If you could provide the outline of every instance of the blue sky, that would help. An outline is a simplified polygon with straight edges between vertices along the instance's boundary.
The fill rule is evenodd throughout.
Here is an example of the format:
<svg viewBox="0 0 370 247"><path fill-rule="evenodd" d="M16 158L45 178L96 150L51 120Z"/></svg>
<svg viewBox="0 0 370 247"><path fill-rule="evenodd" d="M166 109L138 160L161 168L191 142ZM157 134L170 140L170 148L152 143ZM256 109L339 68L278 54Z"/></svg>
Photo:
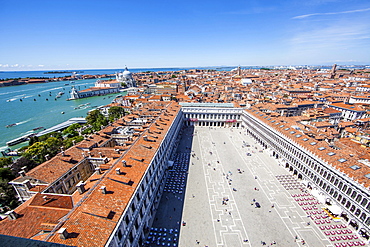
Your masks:
<svg viewBox="0 0 370 247"><path fill-rule="evenodd" d="M188 0L184 1L172 0L147 1L142 0L128 1L109 0L103 1L87 0L37 0L27 1L0 0L0 70L29 70L122 68L126 65L130 68L179 67L235 65L312 65L337 63L342 64L370 64L370 0L243 0L224 1L214 0Z"/></svg>

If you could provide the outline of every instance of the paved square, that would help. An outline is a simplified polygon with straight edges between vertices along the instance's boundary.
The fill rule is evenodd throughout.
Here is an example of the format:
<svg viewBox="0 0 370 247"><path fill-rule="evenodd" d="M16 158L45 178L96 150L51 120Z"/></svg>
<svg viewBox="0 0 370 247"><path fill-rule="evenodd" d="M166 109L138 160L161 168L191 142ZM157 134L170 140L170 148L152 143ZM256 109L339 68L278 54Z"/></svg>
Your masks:
<svg viewBox="0 0 370 247"><path fill-rule="evenodd" d="M166 190L160 203L153 226L179 230L179 235L176 235L175 242L168 243L159 241L148 244L152 246L179 246L183 247L196 246L231 246L262 246L264 242L268 246L275 242L274 246L303 246L302 240L306 241L304 246L334 246L307 215L290 194L301 193L299 188L287 190L282 182L282 178L292 179L287 170L279 165L278 161L269 154L270 150L264 150L247 135L243 129L198 127L189 127L184 129L178 150L178 156L187 157L188 167L186 186L183 191L178 193L174 190ZM256 207L257 201L261 207Z"/></svg>

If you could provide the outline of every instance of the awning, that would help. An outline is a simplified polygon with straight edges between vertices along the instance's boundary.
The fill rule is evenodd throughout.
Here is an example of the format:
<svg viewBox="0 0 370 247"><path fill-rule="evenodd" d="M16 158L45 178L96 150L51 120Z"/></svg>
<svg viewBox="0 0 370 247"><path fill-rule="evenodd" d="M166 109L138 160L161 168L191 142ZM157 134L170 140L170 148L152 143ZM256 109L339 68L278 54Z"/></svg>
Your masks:
<svg viewBox="0 0 370 247"><path fill-rule="evenodd" d="M342 209L337 205L331 205L327 207L330 212L334 214L339 215L342 213Z"/></svg>

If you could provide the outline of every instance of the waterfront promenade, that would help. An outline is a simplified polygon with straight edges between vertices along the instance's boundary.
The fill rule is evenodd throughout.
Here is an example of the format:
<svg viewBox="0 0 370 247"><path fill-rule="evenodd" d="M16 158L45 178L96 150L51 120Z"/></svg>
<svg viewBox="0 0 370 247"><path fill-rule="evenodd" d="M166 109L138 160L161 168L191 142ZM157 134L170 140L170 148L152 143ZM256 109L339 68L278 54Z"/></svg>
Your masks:
<svg viewBox="0 0 370 247"><path fill-rule="evenodd" d="M292 182L296 187L288 187L281 183L281 176L291 177L289 172L284 168L270 155L269 150L264 150L247 135L243 129L196 127L195 129L187 127L183 134L178 151L184 157L189 157L186 185L182 194L170 191L164 192L152 229L159 231L160 228L171 230L171 234L167 231L166 238L162 237L160 241L150 242L149 246L157 246L164 242L173 246L255 246L272 245L288 247L293 246L334 246L341 241L331 241L327 233L321 229L324 225L317 225L313 217L308 217L308 213L295 199L292 195L305 193L301 191L302 186L297 182ZM330 221L326 226L339 225L346 227L344 222L336 222ZM322 205L315 200L315 211L320 212ZM256 201L260 206L256 207Z"/></svg>

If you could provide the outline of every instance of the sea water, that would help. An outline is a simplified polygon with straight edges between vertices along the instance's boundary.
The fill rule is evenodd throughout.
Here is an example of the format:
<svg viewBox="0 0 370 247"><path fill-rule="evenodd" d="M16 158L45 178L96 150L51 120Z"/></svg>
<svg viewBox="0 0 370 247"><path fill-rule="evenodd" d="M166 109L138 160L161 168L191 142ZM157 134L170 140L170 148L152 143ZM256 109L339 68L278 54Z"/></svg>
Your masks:
<svg viewBox="0 0 370 247"><path fill-rule="evenodd" d="M4 87L0 87L0 150L6 149L6 142L25 135L33 133L33 129L40 127L48 128L68 120L74 117L86 117L88 111L100 106L109 104L118 94L114 94L67 101L70 96L71 87L75 86L79 91L94 86L96 79L89 79L87 80L76 80L72 83L67 81L60 81L36 84L31 84L16 86ZM64 93L60 98L56 97L60 91ZM90 103L79 108L78 105ZM10 127L5 127L8 125L14 125Z"/></svg>
<svg viewBox="0 0 370 247"><path fill-rule="evenodd" d="M67 101L70 96L71 86L75 86L79 91L93 86L97 79L89 79L87 80L75 80L73 83L69 81L54 81L46 83L30 84L6 87L0 87L0 150L7 149L6 142L10 141L19 137L34 133L33 129L40 127L48 128L68 120L74 117L85 117L89 111L99 106L110 104L117 94L93 97L75 100ZM52 78L57 77L70 76L72 73L44 73L48 71L0 71L0 79L13 78L40 77ZM77 73L82 74L96 75L111 74L122 71L124 69L102 69L98 70L78 70ZM144 68L142 69L130 69L132 73L148 71L176 71L190 69L194 68ZM234 67L225 67L219 68L207 67L205 68L195 68L199 69L231 70ZM60 98L55 98L60 91L64 93ZM12 149L20 147L25 144L20 144L12 147ZM83 107L76 109L80 105L89 103ZM5 127L8 125L14 125L11 127Z"/></svg>

